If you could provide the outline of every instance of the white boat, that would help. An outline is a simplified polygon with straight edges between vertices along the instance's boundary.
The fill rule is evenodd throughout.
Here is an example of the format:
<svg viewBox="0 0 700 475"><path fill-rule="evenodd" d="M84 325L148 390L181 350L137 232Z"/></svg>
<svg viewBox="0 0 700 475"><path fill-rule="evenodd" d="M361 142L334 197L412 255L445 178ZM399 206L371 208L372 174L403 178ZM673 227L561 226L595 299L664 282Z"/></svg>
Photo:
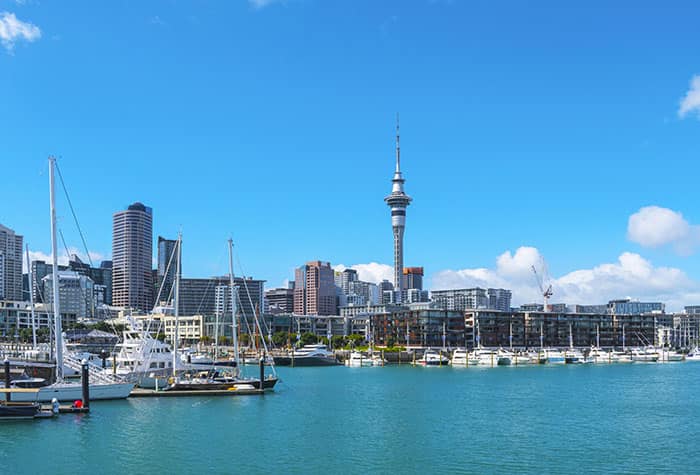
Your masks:
<svg viewBox="0 0 700 475"><path fill-rule="evenodd" d="M593 346L589 351L585 361L596 364L611 363L612 361L610 353L595 346Z"/></svg>
<svg viewBox="0 0 700 475"><path fill-rule="evenodd" d="M431 349L427 349L419 360L417 360L417 363L423 366L444 366L448 365L450 361L447 357L436 351Z"/></svg>
<svg viewBox="0 0 700 475"><path fill-rule="evenodd" d="M538 355L540 365L541 364L565 364L566 362L564 354L560 351L556 349L549 348L541 349Z"/></svg>
<svg viewBox="0 0 700 475"><path fill-rule="evenodd" d="M469 355L470 361L475 358L478 362L478 365L483 366L488 366L492 367L497 365L498 357L496 351L484 349L485 348L477 348Z"/></svg>
<svg viewBox="0 0 700 475"><path fill-rule="evenodd" d="M685 355L679 351L673 350L662 351L661 356L663 361L672 362L680 362L685 360Z"/></svg>
<svg viewBox="0 0 700 475"><path fill-rule="evenodd" d="M349 367L368 367L374 365L372 358L368 356L363 355L360 351L352 351L349 356L345 361L345 365Z"/></svg>
<svg viewBox="0 0 700 475"><path fill-rule="evenodd" d="M519 366L537 364L538 362L537 354L524 352L514 353L512 364Z"/></svg>
<svg viewBox="0 0 700 475"><path fill-rule="evenodd" d="M387 362L388 361L384 358L383 358L381 353L374 353L369 355L373 366L385 366Z"/></svg>
<svg viewBox="0 0 700 475"><path fill-rule="evenodd" d="M564 352L565 364L581 364L585 362L584 356L579 350L570 348Z"/></svg>
<svg viewBox="0 0 700 475"><path fill-rule="evenodd" d="M685 358L686 361L691 361L695 362L700 361L700 348L696 347L695 347L689 351Z"/></svg>
<svg viewBox="0 0 700 475"><path fill-rule="evenodd" d="M332 351L328 350L327 346L322 344L313 344L311 345L306 345L299 349L294 350L292 353L286 356L274 356L274 364L280 366L330 366L340 364Z"/></svg>
<svg viewBox="0 0 700 475"><path fill-rule="evenodd" d="M115 373L126 380L134 383L140 387L149 389L162 388L168 385L167 380L172 374L173 362L171 346L153 337L150 330L141 322L128 317L127 327L123 332L123 342L117 346L118 353L115 359L117 364ZM185 364L178 364L176 371L188 369Z"/></svg>
<svg viewBox="0 0 700 475"><path fill-rule="evenodd" d="M458 348L453 351L451 359L451 365L456 366L463 367L477 365L479 364L479 359L471 354L464 348Z"/></svg>
<svg viewBox="0 0 700 475"><path fill-rule="evenodd" d="M642 348L636 348L632 350L631 357L633 362L657 362L660 357L658 350L653 347L649 346Z"/></svg>
<svg viewBox="0 0 700 475"><path fill-rule="evenodd" d="M632 363L632 357L630 353L626 351L610 351L610 361L613 363Z"/></svg>

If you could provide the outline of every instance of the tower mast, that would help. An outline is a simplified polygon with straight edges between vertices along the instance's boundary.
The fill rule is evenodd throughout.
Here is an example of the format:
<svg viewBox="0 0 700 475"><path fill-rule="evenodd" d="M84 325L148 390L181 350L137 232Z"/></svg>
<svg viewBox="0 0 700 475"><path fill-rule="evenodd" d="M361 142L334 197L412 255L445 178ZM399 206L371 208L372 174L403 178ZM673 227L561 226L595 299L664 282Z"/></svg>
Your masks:
<svg viewBox="0 0 700 475"><path fill-rule="evenodd" d="M396 125L396 166L394 176L392 180L392 191L384 200L391 209L391 214L394 249L394 290L398 292L398 301L402 300L403 280L403 239L405 227L406 208L413 199L404 192L404 185L405 181L402 175L400 167L400 147L399 116L397 112Z"/></svg>

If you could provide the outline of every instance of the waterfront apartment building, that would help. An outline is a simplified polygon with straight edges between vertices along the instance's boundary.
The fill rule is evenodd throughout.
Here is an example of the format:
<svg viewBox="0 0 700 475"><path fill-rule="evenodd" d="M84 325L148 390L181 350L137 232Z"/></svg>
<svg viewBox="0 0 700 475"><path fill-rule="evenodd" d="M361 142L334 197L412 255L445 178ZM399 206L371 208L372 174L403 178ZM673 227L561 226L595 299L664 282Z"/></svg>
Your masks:
<svg viewBox="0 0 700 475"><path fill-rule="evenodd" d="M23 248L23 236L17 234L11 229L0 224L0 299L15 300L23 300L22 289L22 270Z"/></svg>
<svg viewBox="0 0 700 475"><path fill-rule="evenodd" d="M647 313L665 313L665 305L660 302L645 302L633 301L630 299L620 299L618 300L611 300L608 304L608 313L615 315L621 314L630 315L635 315Z"/></svg>
<svg viewBox="0 0 700 475"><path fill-rule="evenodd" d="M265 291L264 298L264 313L273 315L284 314L289 314L293 313L294 307L294 288L277 288Z"/></svg>
<svg viewBox="0 0 700 475"><path fill-rule="evenodd" d="M155 296L158 297L159 302L172 302L173 296L172 290L175 279L177 267L177 262L180 257L181 253L176 253L175 250L177 246L177 240L167 239L158 235L157 244L157 263L155 289Z"/></svg>
<svg viewBox="0 0 700 475"><path fill-rule="evenodd" d="M512 293L510 290L502 289L484 289L478 288L439 290L435 290L431 292L432 301L439 307L448 310L458 310L463 311L471 309L488 308L504 311L509 311L511 303Z"/></svg>
<svg viewBox="0 0 700 475"><path fill-rule="evenodd" d="M88 264L83 262L77 255L73 254L69 260L69 269L81 275L88 277L93 281L95 289L100 289L101 299L101 303L108 305L112 305L112 261L102 261L99 267L93 267ZM52 274L52 269L49 265L49 274Z"/></svg>
<svg viewBox="0 0 700 475"><path fill-rule="evenodd" d="M117 212L113 216L113 239L112 256L113 260L112 289L112 299L113 305L146 311L151 310L153 303L152 247L153 242L152 225L152 209L138 202L129 206L126 210Z"/></svg>
<svg viewBox="0 0 700 475"><path fill-rule="evenodd" d="M301 315L334 315L337 309L336 300L336 292L334 278L334 272L329 262L315 261L311 261L296 269L295 274L294 303L294 313Z"/></svg>

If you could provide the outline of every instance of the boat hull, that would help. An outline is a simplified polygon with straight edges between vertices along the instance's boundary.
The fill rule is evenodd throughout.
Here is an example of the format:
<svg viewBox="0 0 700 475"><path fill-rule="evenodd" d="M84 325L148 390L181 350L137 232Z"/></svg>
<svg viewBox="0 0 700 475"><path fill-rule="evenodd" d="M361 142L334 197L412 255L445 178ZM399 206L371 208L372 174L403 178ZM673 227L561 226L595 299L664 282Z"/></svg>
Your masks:
<svg viewBox="0 0 700 475"><path fill-rule="evenodd" d="M0 421L12 420L31 419L36 417L40 410L40 404L21 404L15 405L11 403L6 404L0 404ZM14 397L17 393L13 394Z"/></svg>
<svg viewBox="0 0 700 475"><path fill-rule="evenodd" d="M336 359L320 357L297 357L293 358L289 356L275 356L274 361L275 365L280 366L308 367L311 366L335 366L340 365L340 362Z"/></svg>
<svg viewBox="0 0 700 475"><path fill-rule="evenodd" d="M82 385L79 383L57 383L39 388L38 393L19 393L13 394L12 399L19 402L50 402L54 397L59 401L67 401L82 400ZM134 387L134 383L112 383L110 384L90 384L89 392L90 400L101 400L124 399L128 397Z"/></svg>

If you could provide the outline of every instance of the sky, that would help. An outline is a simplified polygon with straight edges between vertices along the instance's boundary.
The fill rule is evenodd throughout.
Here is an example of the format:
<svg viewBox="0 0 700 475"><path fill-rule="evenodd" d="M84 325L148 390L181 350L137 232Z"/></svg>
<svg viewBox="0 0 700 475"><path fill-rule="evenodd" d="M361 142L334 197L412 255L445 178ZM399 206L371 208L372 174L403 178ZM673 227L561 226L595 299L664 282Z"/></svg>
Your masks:
<svg viewBox="0 0 700 475"><path fill-rule="evenodd" d="M0 0L0 222L24 236L35 258L50 255L47 156L55 155L93 259L111 257L111 215L138 200L153 208L154 237L183 235L183 275L201 277L227 273L227 240L231 235L236 245L237 273L267 280L267 287L280 286L304 262L318 259L359 270L362 280L391 279L392 241L389 209L382 200L390 191L394 164L395 116L400 112L402 168L412 202L407 212L404 265L425 267L427 288L503 287L512 289L515 304L542 300L530 266L535 265L554 288L552 302L603 303L614 297L664 301L671 311L700 302L700 205L695 197L700 169L700 5L696 2L599 1L279 0L108 2L76 1ZM63 192L59 188L58 217L67 247L85 253Z"/></svg>

